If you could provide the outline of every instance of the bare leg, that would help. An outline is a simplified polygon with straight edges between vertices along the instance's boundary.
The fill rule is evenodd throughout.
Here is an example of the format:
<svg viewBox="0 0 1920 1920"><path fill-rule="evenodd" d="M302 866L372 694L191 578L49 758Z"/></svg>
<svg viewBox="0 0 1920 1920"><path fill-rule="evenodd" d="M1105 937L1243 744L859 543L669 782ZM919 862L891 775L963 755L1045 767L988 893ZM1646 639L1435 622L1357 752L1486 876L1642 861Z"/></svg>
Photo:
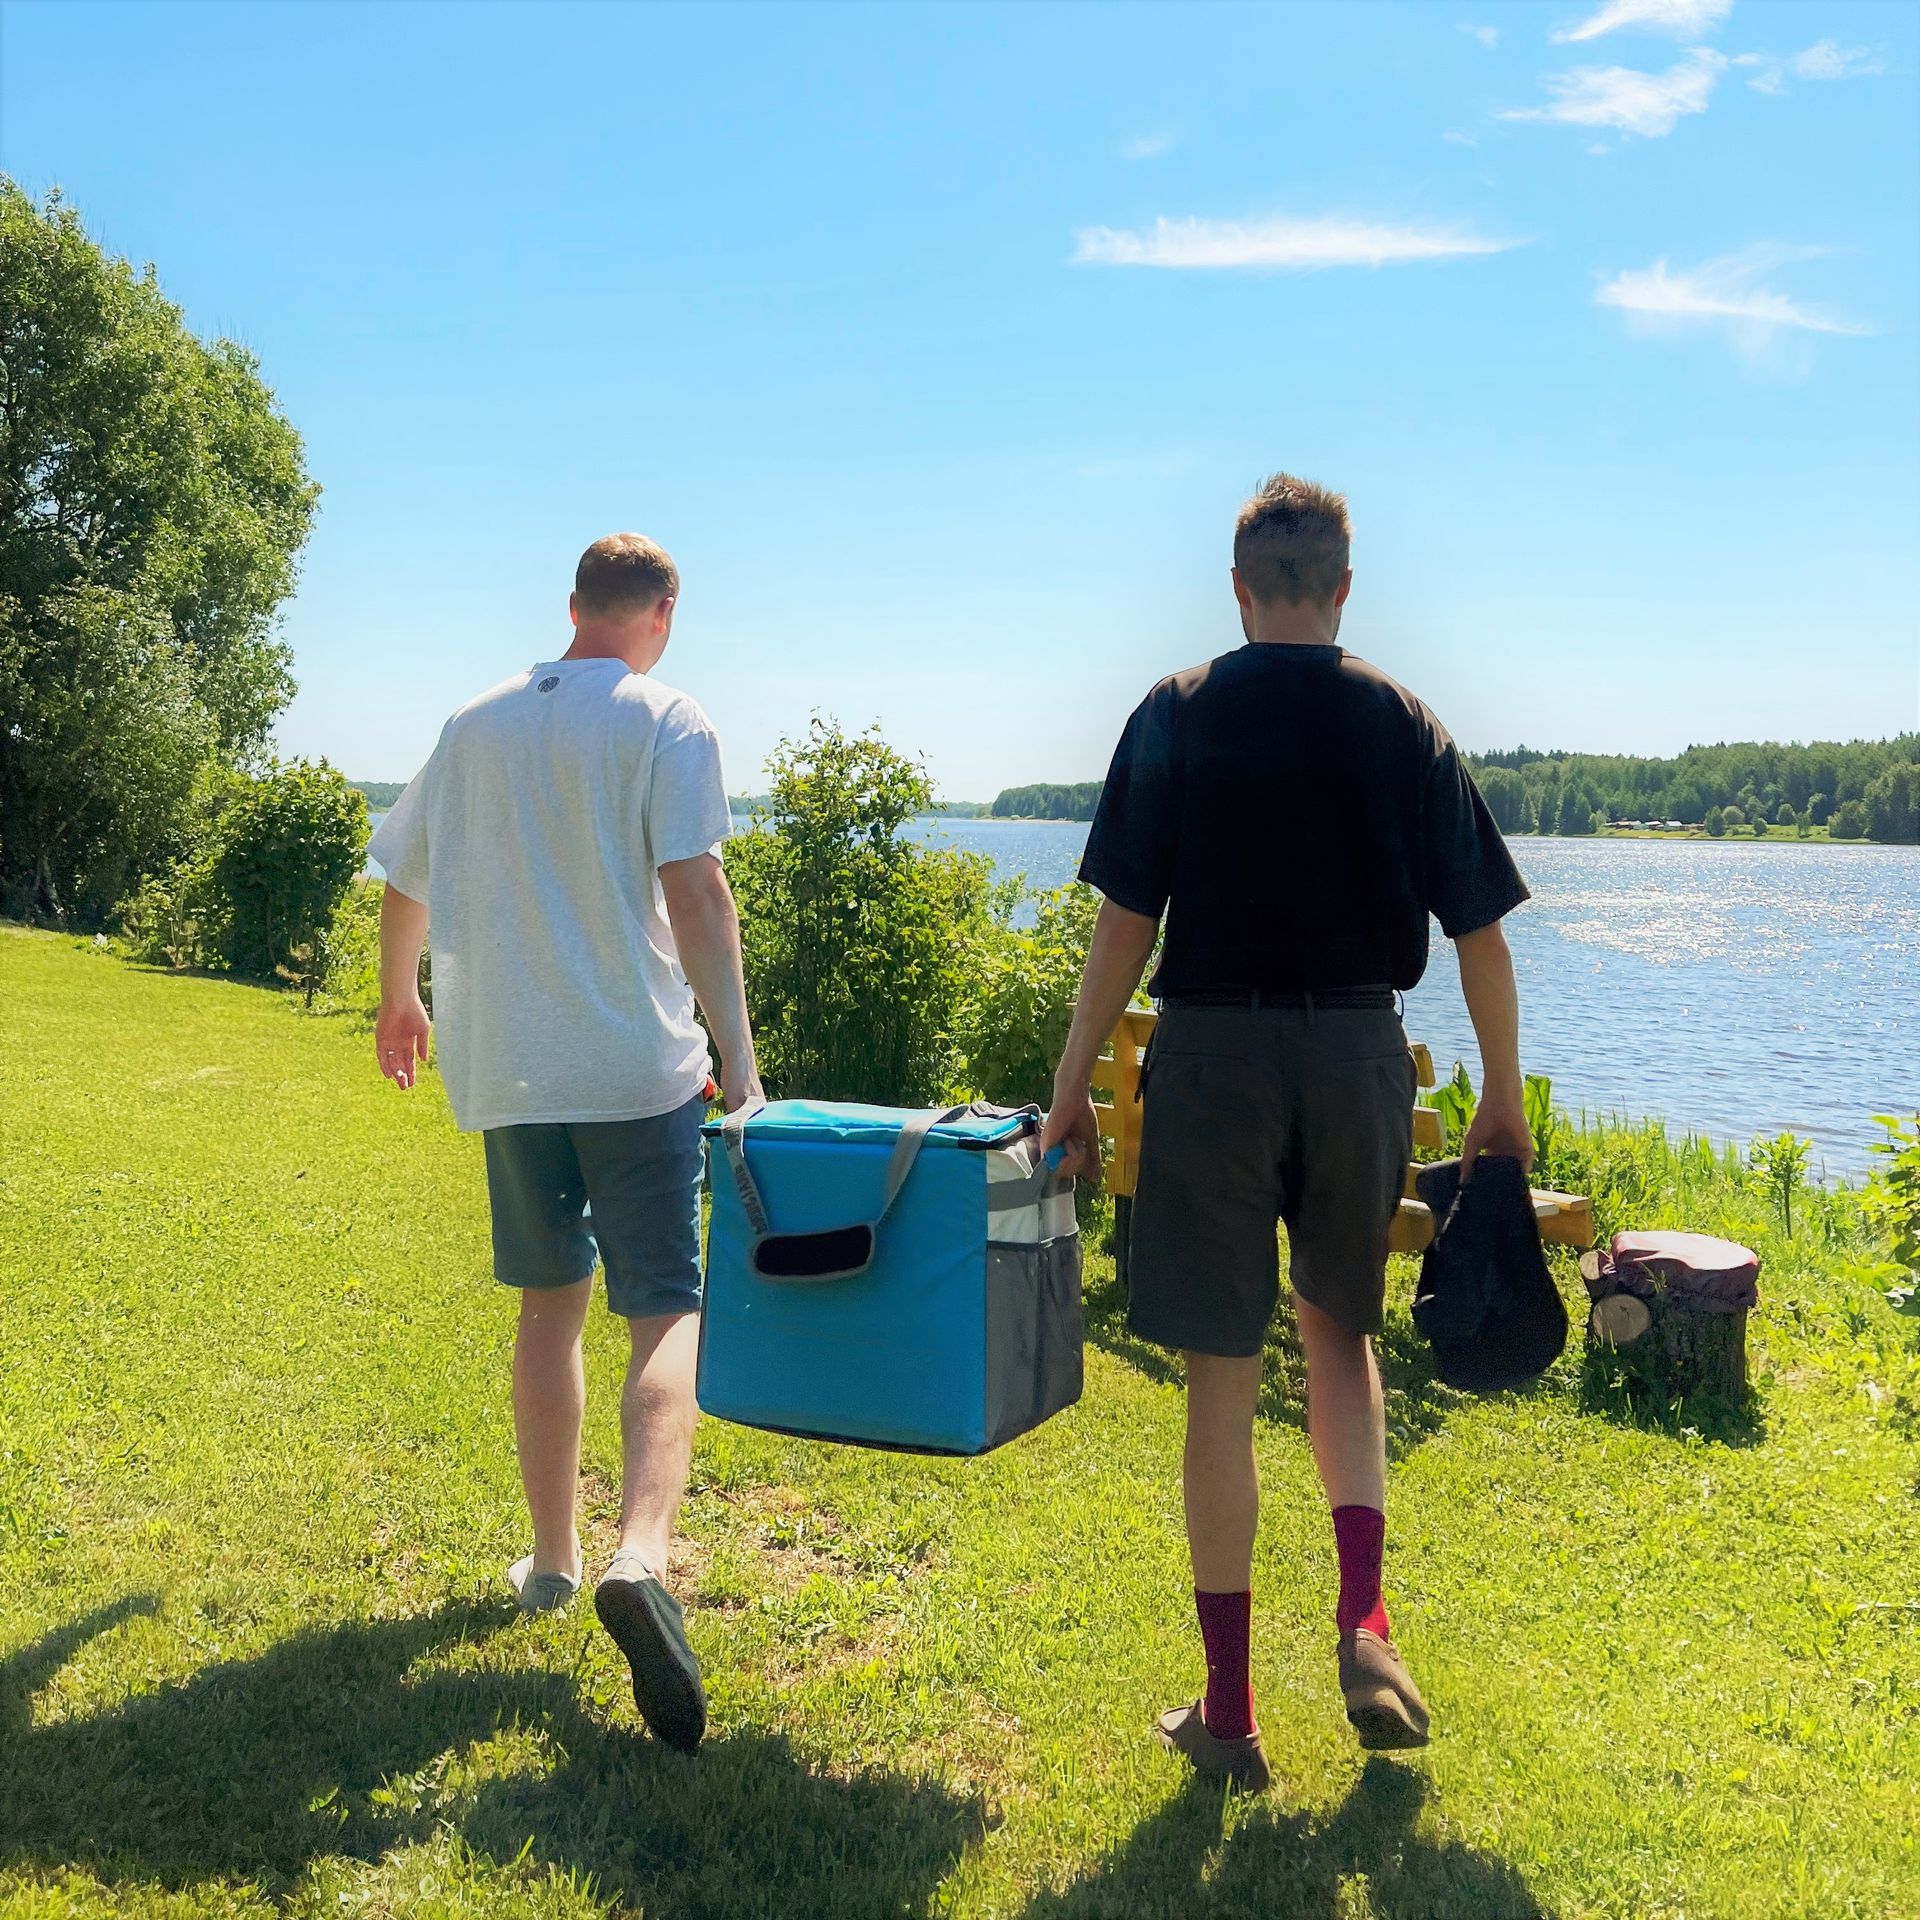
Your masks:
<svg viewBox="0 0 1920 1920"><path fill-rule="evenodd" d="M591 1295L591 1278L566 1288L522 1289L513 1370L513 1399L519 1464L534 1531L533 1575L558 1571L578 1581L581 1574L581 1551L576 1522L576 1500L585 1394L582 1336Z"/></svg>
<svg viewBox="0 0 1920 1920"><path fill-rule="evenodd" d="M1296 1293L1295 1307L1307 1372L1308 1430L1318 1470L1332 1507L1361 1506L1384 1511L1385 1435L1382 1392L1370 1337L1349 1331Z"/></svg>
<svg viewBox="0 0 1920 1920"><path fill-rule="evenodd" d="M694 1386L698 1341L698 1316L681 1314L630 1319L632 1353L622 1401L623 1481L619 1550L638 1553L648 1570L665 1580L673 1525L686 1488L696 1414Z"/></svg>
<svg viewBox="0 0 1920 1920"><path fill-rule="evenodd" d="M1228 1358L1191 1352L1185 1355L1187 1374L1187 1423L1184 1462L1185 1508L1195 1587L1203 1592L1238 1593L1250 1588L1252 1553L1258 1515L1258 1482L1251 1437L1261 1378L1262 1357Z"/></svg>

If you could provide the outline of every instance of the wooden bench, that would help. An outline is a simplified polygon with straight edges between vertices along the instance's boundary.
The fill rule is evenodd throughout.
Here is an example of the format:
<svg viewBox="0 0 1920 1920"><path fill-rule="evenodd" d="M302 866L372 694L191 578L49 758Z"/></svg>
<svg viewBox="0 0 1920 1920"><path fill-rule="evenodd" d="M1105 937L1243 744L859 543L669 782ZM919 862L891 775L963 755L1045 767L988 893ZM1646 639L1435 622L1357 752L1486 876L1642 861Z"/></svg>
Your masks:
<svg viewBox="0 0 1920 1920"><path fill-rule="evenodd" d="M1159 1017L1153 1010L1128 1009L1094 1069L1095 1109L1101 1134L1113 1142L1113 1154L1104 1171L1105 1186L1114 1199L1116 1265L1123 1285L1127 1281L1132 1197L1136 1188L1143 1107L1138 1097L1142 1062ZM1534 1207L1543 1240L1585 1249L1595 1244L1591 1200L1552 1190L1533 1191ZM1434 1229L1431 1211L1414 1194L1417 1163L1408 1167L1406 1190L1390 1232L1389 1248L1396 1253L1416 1253L1430 1244ZM1413 1112L1414 1147L1441 1153L1446 1146L1443 1117L1433 1108L1416 1105ZM1419 1087L1435 1085L1434 1065L1428 1047L1413 1044Z"/></svg>

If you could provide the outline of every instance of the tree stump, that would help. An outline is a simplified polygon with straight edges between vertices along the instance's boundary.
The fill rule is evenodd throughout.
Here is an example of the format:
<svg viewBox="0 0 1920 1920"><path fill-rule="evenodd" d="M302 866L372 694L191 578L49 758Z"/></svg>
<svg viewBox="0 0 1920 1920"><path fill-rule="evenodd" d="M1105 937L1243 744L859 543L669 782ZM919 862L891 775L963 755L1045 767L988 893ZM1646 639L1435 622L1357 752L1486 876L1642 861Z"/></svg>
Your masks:
<svg viewBox="0 0 1920 1920"><path fill-rule="evenodd" d="M1677 1398L1703 1393L1734 1403L1744 1399L1749 1386L1745 1338L1748 1311L1757 1301L1758 1258L1748 1248L1711 1236L1674 1232L1616 1234L1609 1249L1582 1255L1580 1270L1592 1303L1588 1323L1588 1351L1616 1355Z"/></svg>

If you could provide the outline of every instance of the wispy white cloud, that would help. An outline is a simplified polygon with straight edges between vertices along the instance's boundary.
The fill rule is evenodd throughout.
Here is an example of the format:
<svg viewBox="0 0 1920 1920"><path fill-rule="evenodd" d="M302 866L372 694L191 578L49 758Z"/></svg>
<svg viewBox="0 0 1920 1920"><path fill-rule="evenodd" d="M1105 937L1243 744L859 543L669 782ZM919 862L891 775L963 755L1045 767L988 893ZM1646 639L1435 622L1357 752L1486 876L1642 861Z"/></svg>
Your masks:
<svg viewBox="0 0 1920 1920"><path fill-rule="evenodd" d="M1786 77L1812 81L1830 81L1883 74L1886 66L1865 47L1843 48L1829 38L1785 58L1765 53L1750 53L1734 56L1731 65L1755 70L1747 84L1754 90L1771 97L1787 92Z"/></svg>
<svg viewBox="0 0 1920 1920"><path fill-rule="evenodd" d="M1307 270L1343 266L1369 266L1497 253L1524 242L1481 235L1457 227L1400 225L1334 216L1299 218L1277 216L1261 220L1159 219L1143 230L1088 227L1075 233L1074 263L1186 270L1209 270L1253 268Z"/></svg>
<svg viewBox="0 0 1920 1920"><path fill-rule="evenodd" d="M1830 80L1879 74L1885 72L1884 63L1872 59L1868 47L1843 49L1833 40L1825 39L1790 57L1787 64L1796 77L1807 80Z"/></svg>
<svg viewBox="0 0 1920 1920"><path fill-rule="evenodd" d="M1120 150L1122 157L1130 159L1147 159L1159 157L1170 151L1175 144L1175 136L1170 132L1158 132L1131 138L1122 143Z"/></svg>
<svg viewBox="0 0 1920 1920"><path fill-rule="evenodd" d="M1594 13L1573 26L1556 31L1551 38L1559 43L1584 42L1615 31L1630 30L1663 34L1682 39L1696 39L1713 30L1732 10L1733 0L1608 0Z"/></svg>
<svg viewBox="0 0 1920 1920"><path fill-rule="evenodd" d="M1500 29L1496 26L1466 22L1461 22L1456 24L1458 31L1475 39L1485 48L1491 50L1497 46L1500 38Z"/></svg>
<svg viewBox="0 0 1920 1920"><path fill-rule="evenodd" d="M1470 148L1477 147L1479 143L1475 137L1460 131L1450 130L1443 133L1441 137L1446 142Z"/></svg>
<svg viewBox="0 0 1920 1920"><path fill-rule="evenodd" d="M1596 291L1596 303L1626 312L1631 322L1646 331L1717 329L1727 333L1750 358L1761 358L1783 332L1858 336L1870 331L1858 324L1808 306L1788 294L1761 284L1761 277L1788 266L1826 255L1831 249L1765 242L1685 268L1673 268L1664 257L1647 267L1622 271Z"/></svg>
<svg viewBox="0 0 1920 1920"><path fill-rule="evenodd" d="M1505 110L1499 117L1510 121L1546 121L1573 125L1610 127L1647 139L1669 134L1681 118L1704 111L1728 60L1716 51L1705 47L1691 49L1684 59L1661 75L1620 67L1581 67L1548 77L1545 83L1552 100L1541 106Z"/></svg>

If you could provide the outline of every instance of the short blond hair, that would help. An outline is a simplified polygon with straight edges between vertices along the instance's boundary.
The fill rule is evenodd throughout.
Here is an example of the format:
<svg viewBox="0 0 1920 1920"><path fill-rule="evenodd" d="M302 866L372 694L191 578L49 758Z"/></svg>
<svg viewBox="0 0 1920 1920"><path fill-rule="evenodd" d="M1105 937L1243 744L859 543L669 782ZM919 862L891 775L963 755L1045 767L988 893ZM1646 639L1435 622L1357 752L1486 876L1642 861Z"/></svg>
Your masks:
<svg viewBox="0 0 1920 1920"><path fill-rule="evenodd" d="M1256 603L1323 604L1332 601L1349 566L1351 529L1346 502L1342 495L1293 475L1277 472L1266 479L1238 514L1234 544L1234 566Z"/></svg>
<svg viewBox="0 0 1920 1920"><path fill-rule="evenodd" d="M638 533L616 533L595 541L584 551L577 566L574 591L578 610L589 614L612 615L631 613L657 605L662 599L678 596L680 581L674 561L657 543Z"/></svg>

